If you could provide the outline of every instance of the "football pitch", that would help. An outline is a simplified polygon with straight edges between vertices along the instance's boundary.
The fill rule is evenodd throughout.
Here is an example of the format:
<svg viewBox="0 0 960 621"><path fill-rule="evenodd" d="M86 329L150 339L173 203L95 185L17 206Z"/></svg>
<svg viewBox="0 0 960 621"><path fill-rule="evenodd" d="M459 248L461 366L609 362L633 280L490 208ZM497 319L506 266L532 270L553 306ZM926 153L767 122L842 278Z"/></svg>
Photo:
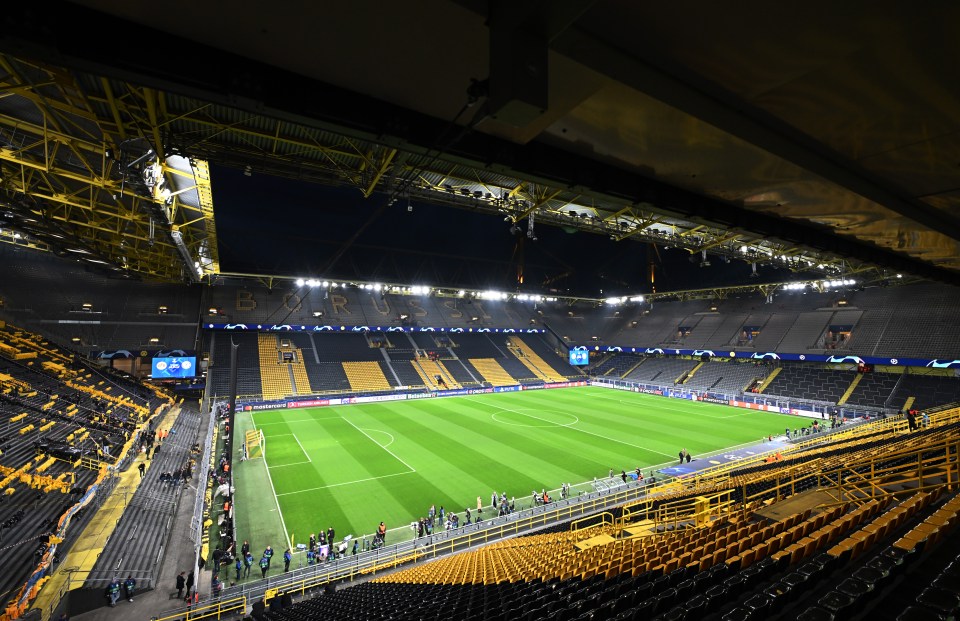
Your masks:
<svg viewBox="0 0 960 621"><path fill-rule="evenodd" d="M562 483L576 484L641 467L647 475L653 466L676 464L678 451L684 447L695 457L781 433L792 417L731 407L593 387L586 387L310 408L237 413L237 439L251 428L263 429L265 439L264 459L235 460L236 524L240 539L248 539L256 550L268 544L282 552L292 535L296 542L306 542L310 534L335 527L337 539L373 533L382 519L390 530L389 543L410 538L409 523L425 516L431 504L461 513L476 508L477 495L488 508L493 490L516 498L517 509L529 507L531 491L558 489Z"/></svg>

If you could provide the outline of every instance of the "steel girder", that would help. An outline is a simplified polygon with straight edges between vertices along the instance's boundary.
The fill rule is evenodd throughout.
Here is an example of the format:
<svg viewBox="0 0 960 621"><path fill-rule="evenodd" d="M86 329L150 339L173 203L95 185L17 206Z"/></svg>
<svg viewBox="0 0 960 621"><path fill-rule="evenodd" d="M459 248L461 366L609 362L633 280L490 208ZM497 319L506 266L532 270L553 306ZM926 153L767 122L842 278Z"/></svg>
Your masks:
<svg viewBox="0 0 960 621"><path fill-rule="evenodd" d="M218 269L216 241L208 170L198 160L186 171L162 165L165 159L164 126L168 121L162 93L141 87L87 78L51 65L0 55L0 152L3 225L35 241L35 246L74 258L100 270L164 281L182 281L189 272L184 254L179 251L169 233L177 226L188 254L211 270Z"/></svg>

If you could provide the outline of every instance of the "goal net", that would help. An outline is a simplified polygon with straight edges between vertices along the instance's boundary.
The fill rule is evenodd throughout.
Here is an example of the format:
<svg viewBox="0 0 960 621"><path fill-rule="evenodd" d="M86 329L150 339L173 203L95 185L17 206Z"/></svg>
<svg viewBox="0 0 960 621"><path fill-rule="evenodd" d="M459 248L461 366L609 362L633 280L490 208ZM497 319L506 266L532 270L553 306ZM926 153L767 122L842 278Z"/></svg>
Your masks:
<svg viewBox="0 0 960 621"><path fill-rule="evenodd" d="M254 430L247 430L245 438L246 459L262 458L265 447L265 438L263 432L259 428Z"/></svg>

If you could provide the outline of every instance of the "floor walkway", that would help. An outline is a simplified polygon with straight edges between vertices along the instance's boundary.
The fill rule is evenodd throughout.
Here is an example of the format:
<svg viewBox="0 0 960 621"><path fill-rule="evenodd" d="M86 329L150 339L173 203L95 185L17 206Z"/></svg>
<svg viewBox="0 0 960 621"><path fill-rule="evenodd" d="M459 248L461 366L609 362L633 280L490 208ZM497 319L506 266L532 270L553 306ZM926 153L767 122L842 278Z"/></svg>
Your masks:
<svg viewBox="0 0 960 621"><path fill-rule="evenodd" d="M177 603L170 595L175 589L157 589L139 593L131 604L121 599L116 608L103 607L80 615L71 615L69 610L58 605L67 591L81 587L116 526L120 516L140 483L138 465L143 461L149 469L152 462L140 454L127 470L118 475L120 480L104 504L81 533L64 560L41 590L31 609L40 611L42 620L55 619L62 612L66 612L73 621L87 620L92 621L150 619L159 612L174 607ZM158 577L160 584L174 585L176 576L181 570L188 571L194 560L195 550L191 540L189 526L193 511L197 482L193 481L178 506L175 523L184 527L173 529ZM173 408L162 417L156 428L170 429L180 412L180 408ZM203 422L199 433L201 438L206 434L207 423Z"/></svg>

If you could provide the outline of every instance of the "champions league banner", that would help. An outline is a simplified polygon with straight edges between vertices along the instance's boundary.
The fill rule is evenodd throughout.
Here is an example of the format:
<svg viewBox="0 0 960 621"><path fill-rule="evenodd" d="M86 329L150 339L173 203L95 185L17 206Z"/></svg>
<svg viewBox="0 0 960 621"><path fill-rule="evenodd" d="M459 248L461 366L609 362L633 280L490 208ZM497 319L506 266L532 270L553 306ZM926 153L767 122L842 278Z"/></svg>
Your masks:
<svg viewBox="0 0 960 621"><path fill-rule="evenodd" d="M700 357L705 355L710 357L755 360L773 360L843 364L857 364L944 368L960 368L960 359L887 358L883 357L836 354L800 354L769 352L749 352L720 350L626 347L614 346L594 346L593 351L632 353L654 355L668 355Z"/></svg>
<svg viewBox="0 0 960 621"><path fill-rule="evenodd" d="M535 334L545 333L546 329L528 328L489 328L437 327L381 326L354 326L271 324L239 323L209 323L203 325L206 330L243 331L302 332L353 332L360 333L372 331L379 332L426 332L455 334L462 333L487 333L516 334L526 333Z"/></svg>

